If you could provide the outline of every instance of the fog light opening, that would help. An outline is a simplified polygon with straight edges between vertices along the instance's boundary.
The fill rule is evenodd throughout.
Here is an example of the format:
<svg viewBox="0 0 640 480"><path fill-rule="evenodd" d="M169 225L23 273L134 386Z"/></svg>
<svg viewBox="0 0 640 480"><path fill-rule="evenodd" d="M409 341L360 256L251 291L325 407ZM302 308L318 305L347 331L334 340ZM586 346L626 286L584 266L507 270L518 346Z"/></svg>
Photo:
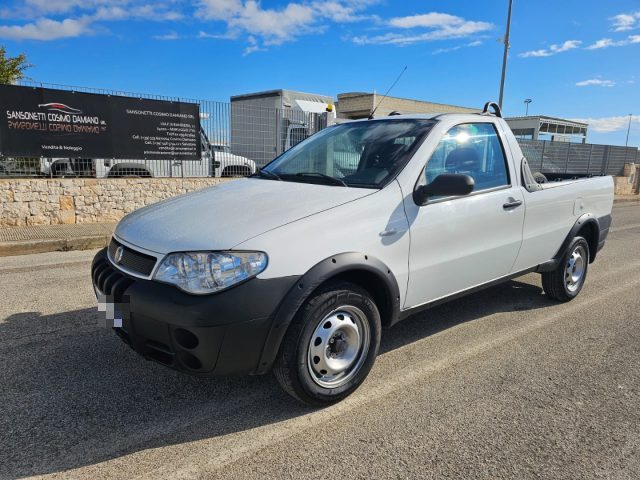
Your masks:
<svg viewBox="0 0 640 480"><path fill-rule="evenodd" d="M174 331L174 337L176 342L182 347L188 349L193 349L197 347L199 343L199 341L196 335L189 331L181 328L179 328Z"/></svg>
<svg viewBox="0 0 640 480"><path fill-rule="evenodd" d="M200 360L192 354L185 352L180 352L178 355L181 362L184 366L191 370L198 370L202 368L202 364Z"/></svg>

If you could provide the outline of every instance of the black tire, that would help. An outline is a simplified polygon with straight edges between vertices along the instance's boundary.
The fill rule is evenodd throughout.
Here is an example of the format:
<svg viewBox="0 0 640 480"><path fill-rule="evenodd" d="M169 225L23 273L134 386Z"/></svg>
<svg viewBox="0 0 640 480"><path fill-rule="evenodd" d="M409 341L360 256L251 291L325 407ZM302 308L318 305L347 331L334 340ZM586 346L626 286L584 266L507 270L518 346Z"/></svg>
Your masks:
<svg viewBox="0 0 640 480"><path fill-rule="evenodd" d="M147 170L143 169L113 169L109 172L108 177L117 178L150 178L152 177L151 173Z"/></svg>
<svg viewBox="0 0 640 480"><path fill-rule="evenodd" d="M251 175L251 168L247 166L228 166L223 169L221 176L224 177L243 177Z"/></svg>
<svg viewBox="0 0 640 480"><path fill-rule="evenodd" d="M545 292L549 297L562 302L568 302L577 296L580 292L583 286L587 276L590 255L588 242L583 237L577 236L573 240L567 249L562 259L554 271L546 272L542 273L542 285ZM582 269L578 281L574 281L576 269L576 253L581 257L579 268ZM568 278L570 265L573 260L574 264L571 266L573 271L572 277Z"/></svg>
<svg viewBox="0 0 640 480"><path fill-rule="evenodd" d="M547 178L543 173L539 172L535 172L533 175L534 180L539 184L548 183L548 179Z"/></svg>
<svg viewBox="0 0 640 480"><path fill-rule="evenodd" d="M378 308L368 292L357 285L347 282L341 282L328 285L314 294L303 304L291 324L283 340L274 368L275 377L286 392L304 404L314 406L323 406L335 403L350 395L365 380L375 361L380 343L381 329L381 322ZM347 370L342 378L343 383L334 387L326 387L318 383L324 381L319 372L314 376L312 362L316 363L320 358L311 354L311 340L315 337L314 342L321 340L317 335L318 330L329 324L328 320L333 314L340 318L343 307L347 309L351 308L364 314L364 320L359 318L362 334L368 327L368 342L364 341L358 349L359 355L354 363L351 371ZM324 345L316 343L318 349L323 349ZM356 322L351 318L351 322L356 326Z"/></svg>

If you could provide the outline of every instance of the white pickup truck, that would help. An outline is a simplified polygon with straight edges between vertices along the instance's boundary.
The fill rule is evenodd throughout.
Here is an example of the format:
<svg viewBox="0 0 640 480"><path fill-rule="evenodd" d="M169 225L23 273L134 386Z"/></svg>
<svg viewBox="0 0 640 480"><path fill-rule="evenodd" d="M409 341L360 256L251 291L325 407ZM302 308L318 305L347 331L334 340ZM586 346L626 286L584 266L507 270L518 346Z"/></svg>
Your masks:
<svg viewBox="0 0 640 480"><path fill-rule="evenodd" d="M374 364L384 326L390 326L416 312L529 272L540 272L545 295L562 302L576 298L584 285L588 267L604 244L611 222L613 183L611 176L542 184L535 183L517 142L495 104L487 104L483 113L397 116L345 123L322 130L278 157L254 176L157 203L130 214L119 223L109 247L96 255L92 265L93 283L101 306L105 308L116 333L143 357L194 375L262 374L272 370L285 390L303 403L321 405L339 401L355 390L365 379Z"/></svg>

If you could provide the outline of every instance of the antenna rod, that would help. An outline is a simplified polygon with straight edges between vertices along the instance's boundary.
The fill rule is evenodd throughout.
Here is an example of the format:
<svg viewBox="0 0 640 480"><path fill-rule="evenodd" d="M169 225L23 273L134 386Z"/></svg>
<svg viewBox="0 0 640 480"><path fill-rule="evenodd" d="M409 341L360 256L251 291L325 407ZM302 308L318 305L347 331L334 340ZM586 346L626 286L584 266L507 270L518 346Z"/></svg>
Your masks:
<svg viewBox="0 0 640 480"><path fill-rule="evenodd" d="M509 0L508 13L507 20L506 31L504 39L504 49L501 80L500 91L498 105L502 110L503 102L503 98L505 81L507 64L509 46L510 32L511 19L512 13L512 8L513 0Z"/></svg>
<svg viewBox="0 0 640 480"><path fill-rule="evenodd" d="M398 82L404 73L407 69L407 66L405 66L396 79L383 96L373 110L368 118L370 120L374 118L374 115L377 109L380 105L382 102L387 96L391 90Z"/></svg>

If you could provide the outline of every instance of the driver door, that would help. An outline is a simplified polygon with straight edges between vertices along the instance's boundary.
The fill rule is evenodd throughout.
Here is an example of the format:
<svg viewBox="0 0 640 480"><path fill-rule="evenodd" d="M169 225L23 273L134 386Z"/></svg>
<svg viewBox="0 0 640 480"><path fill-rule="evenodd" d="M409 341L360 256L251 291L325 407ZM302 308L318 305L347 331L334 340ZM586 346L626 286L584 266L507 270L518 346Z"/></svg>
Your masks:
<svg viewBox="0 0 640 480"><path fill-rule="evenodd" d="M522 240L522 230L525 211L522 192L510 170L500 137L493 123L480 122L456 125L446 133L427 162L418 184L427 184L441 173L458 173L470 175L475 181L474 191L469 195L456 197L430 197L425 205L418 206L409 195L405 200L405 207L408 217L415 219L411 225L411 245L409 255L410 276L404 308L410 308L454 294L508 275L516 259Z"/></svg>

